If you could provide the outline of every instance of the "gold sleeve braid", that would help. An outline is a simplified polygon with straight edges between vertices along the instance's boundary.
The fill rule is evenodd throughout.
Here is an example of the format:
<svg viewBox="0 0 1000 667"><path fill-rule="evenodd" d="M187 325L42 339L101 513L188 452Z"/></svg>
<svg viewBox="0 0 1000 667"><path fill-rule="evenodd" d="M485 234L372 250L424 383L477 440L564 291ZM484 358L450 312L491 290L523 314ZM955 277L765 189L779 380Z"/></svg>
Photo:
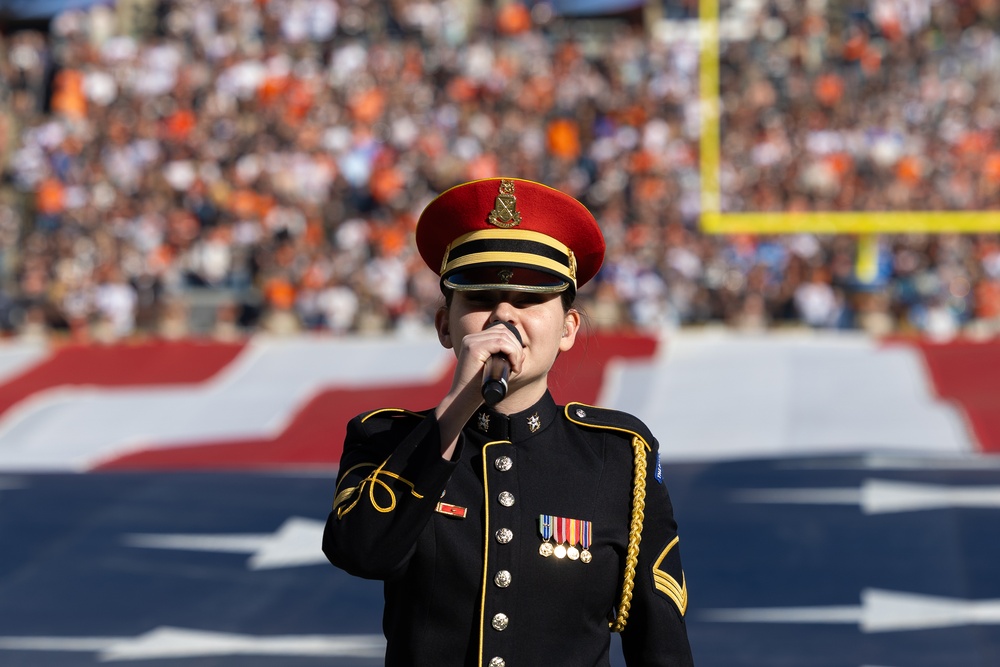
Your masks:
<svg viewBox="0 0 1000 667"><path fill-rule="evenodd" d="M621 598L616 613L615 619L609 625L612 632L622 632L626 626L633 594L635 573L638 559L644 515L646 488L646 455L647 443L640 437L636 435L632 441L634 456L634 475L632 512Z"/></svg>
<svg viewBox="0 0 1000 667"><path fill-rule="evenodd" d="M348 470L348 474L359 468L368 466L375 467L374 471L357 486L342 490L337 490L333 507L339 520L356 506L366 485L368 486L368 495L372 507L381 513L389 513L395 509L397 502L396 496L390 484L381 479L379 475L389 477L409 486L411 495L419 500L425 497L417 492L414 483L392 472L384 471L383 468L389 460L386 460L376 467L370 463L363 463L355 466ZM381 505L375 496L376 485L381 487L388 496L388 505ZM353 502L345 507L345 503L353 498Z"/></svg>

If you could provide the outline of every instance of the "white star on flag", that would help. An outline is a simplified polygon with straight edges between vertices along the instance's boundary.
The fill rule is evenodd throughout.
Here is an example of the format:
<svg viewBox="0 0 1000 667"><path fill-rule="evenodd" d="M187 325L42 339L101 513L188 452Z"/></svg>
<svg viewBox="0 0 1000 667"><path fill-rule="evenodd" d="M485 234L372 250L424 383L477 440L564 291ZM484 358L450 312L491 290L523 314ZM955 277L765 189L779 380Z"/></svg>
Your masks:
<svg viewBox="0 0 1000 667"><path fill-rule="evenodd" d="M270 534L133 534L125 536L124 543L134 547L232 553L248 553L252 555L248 561L248 569L257 570L315 565L328 562L321 549L324 522L294 516L286 520L278 530Z"/></svg>

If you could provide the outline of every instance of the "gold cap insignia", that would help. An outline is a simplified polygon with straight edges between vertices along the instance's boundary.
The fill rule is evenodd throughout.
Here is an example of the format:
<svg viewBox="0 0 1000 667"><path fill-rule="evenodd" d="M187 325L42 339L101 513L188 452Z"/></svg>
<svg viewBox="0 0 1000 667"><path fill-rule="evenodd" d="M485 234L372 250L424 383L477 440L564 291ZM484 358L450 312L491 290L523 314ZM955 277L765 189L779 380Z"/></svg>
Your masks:
<svg viewBox="0 0 1000 667"><path fill-rule="evenodd" d="M512 270L506 269L501 269L497 274L498 279L501 284L509 284L513 278L514 274Z"/></svg>
<svg viewBox="0 0 1000 667"><path fill-rule="evenodd" d="M493 225L500 228L511 228L520 224L521 220L520 212L516 210L516 198L514 194L514 182L510 180L501 180L500 191L495 200L495 205L488 217L488 222Z"/></svg>

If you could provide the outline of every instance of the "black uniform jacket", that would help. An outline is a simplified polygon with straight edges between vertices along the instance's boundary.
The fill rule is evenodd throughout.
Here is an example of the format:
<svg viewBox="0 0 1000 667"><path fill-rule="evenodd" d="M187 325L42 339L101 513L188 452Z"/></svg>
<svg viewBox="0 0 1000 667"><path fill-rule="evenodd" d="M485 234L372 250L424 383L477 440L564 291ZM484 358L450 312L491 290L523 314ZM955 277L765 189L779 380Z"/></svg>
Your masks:
<svg viewBox="0 0 1000 667"><path fill-rule="evenodd" d="M416 413L398 409L376 410L349 422L334 504L325 529L323 548L331 563L357 576L384 580L385 604L383 628L387 641L386 665L428 667L608 666L611 620L626 618L621 642L629 666L685 666L693 664L684 622L688 594L680 561L677 532L668 494L658 475L657 443L640 421L624 413L578 404L559 407L548 393L535 406L509 417L483 407L465 426L452 462L440 458L440 432L433 412ZM621 604L632 525L642 528L629 605L622 615ZM545 555L560 536L570 555ZM635 513L637 471L645 499ZM564 535L544 537L546 526L562 527ZM636 471L637 446L647 461Z"/></svg>

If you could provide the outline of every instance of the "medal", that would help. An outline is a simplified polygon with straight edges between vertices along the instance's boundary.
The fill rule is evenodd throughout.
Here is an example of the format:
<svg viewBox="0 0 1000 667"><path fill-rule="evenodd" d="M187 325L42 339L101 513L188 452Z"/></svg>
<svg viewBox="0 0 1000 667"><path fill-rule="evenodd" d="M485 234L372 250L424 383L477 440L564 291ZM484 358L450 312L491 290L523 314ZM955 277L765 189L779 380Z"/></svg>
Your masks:
<svg viewBox="0 0 1000 667"><path fill-rule="evenodd" d="M539 554L544 557L550 557L553 553L553 546L549 541L552 536L552 531L553 517L550 515L539 515L539 530L544 541L539 547Z"/></svg>
<svg viewBox="0 0 1000 667"><path fill-rule="evenodd" d="M580 560L584 563L590 563L592 559L592 555L589 549L592 542L592 523L589 521L583 521L581 525L581 542L582 550L580 553Z"/></svg>
<svg viewBox="0 0 1000 667"><path fill-rule="evenodd" d="M560 517L554 517L554 537L556 545L554 549L554 556L559 559L565 558L567 551L565 544L567 528L567 519Z"/></svg>
<svg viewBox="0 0 1000 667"><path fill-rule="evenodd" d="M592 522L579 519L572 519L543 514L539 516L539 531L543 541L538 550L540 555L547 558L553 556L558 559L568 558L573 561L579 560L585 563L592 562L592 553L588 550L592 543Z"/></svg>
<svg viewBox="0 0 1000 667"><path fill-rule="evenodd" d="M576 546L579 542L580 524L580 520L574 519L566 519L567 529L567 535L566 535L568 546L566 553L567 557L571 560L578 560L580 553Z"/></svg>

